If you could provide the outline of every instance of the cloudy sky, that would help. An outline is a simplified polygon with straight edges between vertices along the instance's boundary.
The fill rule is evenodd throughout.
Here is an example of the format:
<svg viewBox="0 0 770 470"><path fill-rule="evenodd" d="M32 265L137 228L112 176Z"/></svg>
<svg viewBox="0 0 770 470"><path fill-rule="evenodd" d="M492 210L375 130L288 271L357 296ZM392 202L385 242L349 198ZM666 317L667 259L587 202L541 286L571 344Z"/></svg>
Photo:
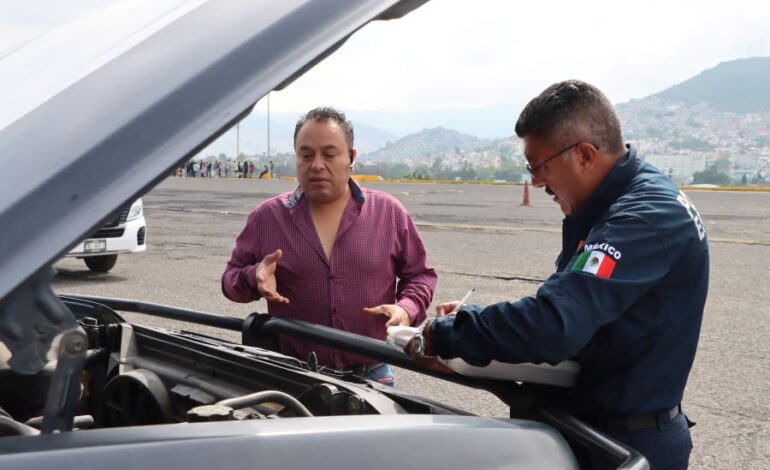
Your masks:
<svg viewBox="0 0 770 470"><path fill-rule="evenodd" d="M324 90L323 102L351 112L374 111L406 112L475 109L507 107L517 109L554 81L576 77L599 85L615 103L645 97L729 59L770 54L770 2L765 0L633 1L586 0L579 2L563 0L517 2L506 0L433 0L401 20L370 24L351 38L348 43L285 90L271 94L271 111L301 112L319 104L319 90ZM104 0L51 1L46 9L38 1L0 0L0 52L19 40L101 6ZM258 104L257 112L263 111L264 103Z"/></svg>
<svg viewBox="0 0 770 470"><path fill-rule="evenodd" d="M723 61L759 54L765 55L770 45L770 2L765 0L635 1L585 1L433 0L400 21L371 24L358 33L340 51L299 80L290 89L273 95L271 105L277 109L303 109L317 99L317 89L330 90L332 101L350 109L370 109L393 108L403 110L451 107L485 107L507 102L524 102L553 82L567 78L580 78L600 86L615 102L644 97L688 78Z"/></svg>

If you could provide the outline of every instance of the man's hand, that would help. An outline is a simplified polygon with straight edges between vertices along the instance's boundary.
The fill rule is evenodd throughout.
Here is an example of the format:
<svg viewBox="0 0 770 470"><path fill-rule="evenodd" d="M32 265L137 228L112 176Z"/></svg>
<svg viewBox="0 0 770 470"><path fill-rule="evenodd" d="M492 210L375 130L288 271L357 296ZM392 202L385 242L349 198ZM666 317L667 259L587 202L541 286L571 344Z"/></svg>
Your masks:
<svg viewBox="0 0 770 470"><path fill-rule="evenodd" d="M416 364L423 368L447 374L454 374L455 372L440 362L439 363L438 357L434 355L429 328L431 321L429 321L423 329L422 334L424 345L424 350L423 354L416 354L416 339L412 338L404 347L404 352L411 357Z"/></svg>
<svg viewBox="0 0 770 470"><path fill-rule="evenodd" d="M282 251L279 249L264 258L257 267L256 272L256 279L258 292L266 301L285 304L289 303L289 299L282 296L277 292L277 284L275 274L277 265L282 256Z"/></svg>
<svg viewBox="0 0 770 470"><path fill-rule="evenodd" d="M454 315L456 314L455 310L460 305L460 301L452 301L443 303L436 306L436 317L440 317Z"/></svg>
<svg viewBox="0 0 770 470"><path fill-rule="evenodd" d="M411 320L405 309L396 304L384 304L374 307L363 308L363 312L366 314L375 315L385 315L388 319L385 326L408 326L411 324Z"/></svg>

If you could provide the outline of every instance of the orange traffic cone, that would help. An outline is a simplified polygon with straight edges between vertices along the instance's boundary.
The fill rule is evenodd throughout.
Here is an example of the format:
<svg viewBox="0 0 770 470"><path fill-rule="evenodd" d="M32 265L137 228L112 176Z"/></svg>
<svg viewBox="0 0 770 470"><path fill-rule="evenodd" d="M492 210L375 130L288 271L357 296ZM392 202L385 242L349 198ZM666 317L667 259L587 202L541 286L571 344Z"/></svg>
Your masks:
<svg viewBox="0 0 770 470"><path fill-rule="evenodd" d="M528 180L525 180L525 184L524 189L522 206L531 206L530 199L528 183Z"/></svg>

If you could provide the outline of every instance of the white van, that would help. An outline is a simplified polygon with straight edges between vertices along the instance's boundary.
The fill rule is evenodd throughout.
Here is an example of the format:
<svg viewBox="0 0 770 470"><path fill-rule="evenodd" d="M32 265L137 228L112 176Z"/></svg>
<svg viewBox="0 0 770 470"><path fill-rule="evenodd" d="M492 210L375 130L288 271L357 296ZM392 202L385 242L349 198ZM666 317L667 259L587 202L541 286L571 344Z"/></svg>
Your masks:
<svg viewBox="0 0 770 470"><path fill-rule="evenodd" d="M65 256L82 258L89 269L95 272L107 272L115 266L119 253L137 253L146 251L146 223L143 213L143 203L140 197L129 207L124 208L116 217L76 246Z"/></svg>

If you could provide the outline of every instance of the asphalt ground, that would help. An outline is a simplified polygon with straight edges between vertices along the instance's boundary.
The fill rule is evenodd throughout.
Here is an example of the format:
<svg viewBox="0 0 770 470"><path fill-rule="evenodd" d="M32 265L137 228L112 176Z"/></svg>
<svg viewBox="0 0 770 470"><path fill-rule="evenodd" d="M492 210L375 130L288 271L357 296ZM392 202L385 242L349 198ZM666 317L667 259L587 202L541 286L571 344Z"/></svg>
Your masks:
<svg viewBox="0 0 770 470"><path fill-rule="evenodd" d="M770 306L767 271L770 261L770 193L689 191L688 195L696 204L709 232L711 253L711 282L699 347L683 405L688 416L699 424L693 429L694 450L690 461L693 468L747 469L770 468ZM220 293L220 276L249 211L264 199L294 189L294 182L280 180L196 179L169 178L144 197L149 247L145 254L121 256L112 273L91 274L80 259L65 259L57 263L54 287L57 292L128 298L241 317L255 311L267 311L263 301L246 305L232 303ZM403 202L416 221L439 279L434 304L462 297L470 287L478 288L472 303L486 304L534 294L541 281L551 274L560 245L561 211L542 190L531 190L532 207L521 206L523 187L460 184L368 183L368 187L389 192ZM508 416L506 407L489 394L403 370L397 370L398 387L485 416ZM224 336L220 331L136 314L124 314L129 320L172 329L183 329ZM225 336L238 342L238 335L225 332Z"/></svg>

